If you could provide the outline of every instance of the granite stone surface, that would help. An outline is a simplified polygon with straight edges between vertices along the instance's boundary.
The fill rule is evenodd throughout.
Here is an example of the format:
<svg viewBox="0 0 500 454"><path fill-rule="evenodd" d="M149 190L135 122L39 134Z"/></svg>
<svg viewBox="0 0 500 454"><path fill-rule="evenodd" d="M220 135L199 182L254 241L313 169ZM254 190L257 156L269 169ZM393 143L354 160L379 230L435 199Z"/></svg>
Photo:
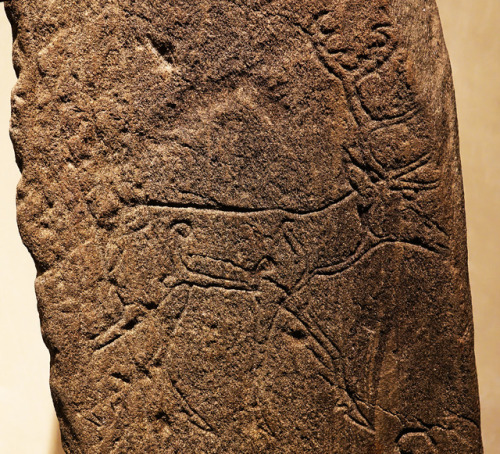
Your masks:
<svg viewBox="0 0 500 454"><path fill-rule="evenodd" d="M451 72L434 0L81 0L12 0L4 2L14 30L14 63L19 79L13 93L11 133L22 174L18 189L18 220L21 234L37 265L36 287L43 335L51 354L51 386L66 453L201 453L478 454L482 452L457 128Z"/></svg>

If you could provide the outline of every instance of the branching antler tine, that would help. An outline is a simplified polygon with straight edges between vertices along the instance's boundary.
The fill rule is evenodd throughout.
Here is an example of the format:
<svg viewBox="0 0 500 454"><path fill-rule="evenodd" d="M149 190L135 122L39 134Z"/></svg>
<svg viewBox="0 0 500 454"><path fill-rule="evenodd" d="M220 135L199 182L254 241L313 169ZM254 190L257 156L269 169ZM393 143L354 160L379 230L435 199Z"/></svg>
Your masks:
<svg viewBox="0 0 500 454"><path fill-rule="evenodd" d="M429 152L424 155L411 163L399 169L394 170L389 173L389 179L397 179L409 174L417 170L421 167L429 162L433 154Z"/></svg>
<svg viewBox="0 0 500 454"><path fill-rule="evenodd" d="M376 173L378 177L384 180L388 178L389 177L388 173L375 157L371 151L367 151L368 163L369 167L370 165L370 170L372 170Z"/></svg>
<svg viewBox="0 0 500 454"><path fill-rule="evenodd" d="M390 187L391 189L402 190L429 190L436 189L439 185L439 181L434 181L422 183L416 182L411 182L402 180L398 180L400 181L391 182Z"/></svg>

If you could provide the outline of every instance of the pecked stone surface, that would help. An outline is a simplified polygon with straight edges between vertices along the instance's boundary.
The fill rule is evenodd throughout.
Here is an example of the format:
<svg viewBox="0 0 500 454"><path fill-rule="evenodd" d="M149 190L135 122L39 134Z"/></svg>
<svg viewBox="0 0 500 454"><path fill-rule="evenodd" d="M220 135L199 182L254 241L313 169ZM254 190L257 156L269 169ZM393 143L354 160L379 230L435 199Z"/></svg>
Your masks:
<svg viewBox="0 0 500 454"><path fill-rule="evenodd" d="M451 74L434 0L141 0L82 0L12 0L4 2L15 33L14 62L19 79L14 91L11 132L22 175L18 190L19 230L39 269L36 284L43 337L51 353L51 386L67 453L374 453L395 454L482 453L481 443L458 141Z"/></svg>

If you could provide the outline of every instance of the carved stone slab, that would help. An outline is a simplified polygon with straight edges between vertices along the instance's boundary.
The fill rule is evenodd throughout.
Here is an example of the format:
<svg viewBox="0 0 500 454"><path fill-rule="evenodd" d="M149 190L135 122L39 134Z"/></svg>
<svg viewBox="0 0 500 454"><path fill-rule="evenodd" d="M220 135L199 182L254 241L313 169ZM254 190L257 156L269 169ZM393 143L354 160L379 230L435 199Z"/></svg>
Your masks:
<svg viewBox="0 0 500 454"><path fill-rule="evenodd" d="M466 262L466 241L455 109L450 69L434 0L83 0L12 0L5 3L15 32L14 61L20 79L13 93L12 135L22 175L17 196L20 232L38 267L36 284L43 335L51 354L51 386L67 453L209 453L476 454L482 452L473 346L473 328Z"/></svg>

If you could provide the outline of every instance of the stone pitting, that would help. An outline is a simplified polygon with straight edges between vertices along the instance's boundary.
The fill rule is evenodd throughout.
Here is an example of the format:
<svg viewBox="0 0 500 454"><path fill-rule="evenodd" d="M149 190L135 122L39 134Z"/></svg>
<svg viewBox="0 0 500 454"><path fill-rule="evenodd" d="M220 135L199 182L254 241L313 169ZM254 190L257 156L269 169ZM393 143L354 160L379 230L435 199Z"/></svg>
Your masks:
<svg viewBox="0 0 500 454"><path fill-rule="evenodd" d="M366 454L482 453L457 128L451 73L434 0L233 0L188 2L181 0L105 1L87 0L69 6L63 0L11 0L4 3L14 30L14 63L19 79L13 93L11 133L22 174L18 189L18 220L21 234L38 267L36 286L43 337L51 354L51 386L66 453L362 453Z"/></svg>

